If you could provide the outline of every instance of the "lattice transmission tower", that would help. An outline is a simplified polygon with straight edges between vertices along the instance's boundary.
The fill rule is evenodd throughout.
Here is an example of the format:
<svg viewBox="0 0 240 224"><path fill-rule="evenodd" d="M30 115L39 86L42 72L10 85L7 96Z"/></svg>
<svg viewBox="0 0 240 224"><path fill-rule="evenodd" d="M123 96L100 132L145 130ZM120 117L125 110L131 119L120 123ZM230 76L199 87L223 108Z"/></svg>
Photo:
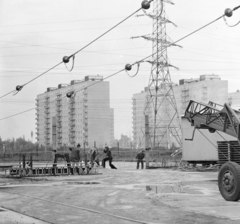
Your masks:
<svg viewBox="0 0 240 224"><path fill-rule="evenodd" d="M165 3L174 4L168 0L155 0L153 3L153 12L147 15L153 19L153 31L151 35L141 36L144 38L152 41L152 54L153 52L152 60L147 62L152 64L148 87L148 91L144 115L148 115L149 124L149 135L150 145L153 149L158 146L169 148L174 143L175 146L181 146L181 124L173 89L174 84L171 80L169 69L169 67L173 67L177 68L169 63L166 47L175 46L182 47L173 43L166 33L166 25L169 24L176 25L165 17Z"/></svg>

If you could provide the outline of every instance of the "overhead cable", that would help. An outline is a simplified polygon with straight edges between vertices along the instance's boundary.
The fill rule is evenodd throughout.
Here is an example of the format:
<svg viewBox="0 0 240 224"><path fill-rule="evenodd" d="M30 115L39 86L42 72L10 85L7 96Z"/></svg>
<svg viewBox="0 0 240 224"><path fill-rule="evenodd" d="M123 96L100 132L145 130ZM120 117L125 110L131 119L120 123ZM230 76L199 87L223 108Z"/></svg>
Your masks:
<svg viewBox="0 0 240 224"><path fill-rule="evenodd" d="M100 82L101 82L106 79L118 74L123 71L126 70L130 71L135 64L138 64L145 61L148 58L153 56L158 52L156 52L144 58L143 59L132 64L127 64L124 69L121 70L108 76L105 78L99 81L89 85L89 86L84 87L84 88L77 91L74 93L81 91L94 85ZM165 50L173 44L175 44L199 31L208 26L212 24L222 18L222 17L226 14L222 15L216 19L203 26L192 32L181 38L165 47L165 48L161 50L163 51ZM235 7L233 11L239 8L240 8L240 6L236 7ZM19 114L17 114L10 116L11 117L16 116L21 113L17 113ZM6 117L1 119L0 120L3 120L9 118L9 117ZM33 108L29 110L36 109L34 108ZM28 111L26 111L22 112L23 113ZM63 96L66 97L68 96Z"/></svg>
<svg viewBox="0 0 240 224"><path fill-rule="evenodd" d="M15 95L20 91L24 88L23 87L40 77L53 69L63 63L65 63L65 64L69 62L69 59L73 58L77 54L81 51L83 50L92 44L118 26L135 14L142 9L148 9L150 8L150 4L153 0L145 0L141 2L141 7L137 10L124 19L108 30L98 37L93 40L89 43L74 53L69 56L64 56L61 62L52 67L46 71L37 76L29 81L22 85L18 85L15 90L8 93L4 95L5 97L13 92L14 92L14 96ZM74 61L73 60L73 65L70 71L73 69L74 65ZM4 98L3 97L2 95L0 98Z"/></svg>

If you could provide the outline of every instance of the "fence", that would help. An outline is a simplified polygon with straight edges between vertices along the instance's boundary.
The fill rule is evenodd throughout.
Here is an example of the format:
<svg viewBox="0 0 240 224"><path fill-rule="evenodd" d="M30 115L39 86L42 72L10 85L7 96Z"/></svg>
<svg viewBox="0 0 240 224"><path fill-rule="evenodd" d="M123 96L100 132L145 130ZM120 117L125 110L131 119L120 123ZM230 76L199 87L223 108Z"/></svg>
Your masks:
<svg viewBox="0 0 240 224"><path fill-rule="evenodd" d="M21 162L22 160L23 155L25 155L26 159L27 162L32 154L33 162L41 163L41 162L46 164L47 163L51 164L54 160L52 152L46 151L48 152L23 152L15 153L17 152L5 153L6 154L0 153L0 163L6 163L10 164L12 163L17 164ZM150 155L150 164L154 167L159 167L159 166L163 167L174 166L178 165L181 159L181 154L178 155L174 157L171 157L170 153L162 152L158 150L151 150L149 151ZM128 162L132 162L136 161L135 159L137 152L132 150L112 150L112 154L114 162L115 161ZM87 149L84 154L84 149L80 149L80 158L85 158L86 154L88 159L90 158L90 154L89 154ZM102 150L99 150L100 158L98 159L102 160L104 154ZM63 152L65 151L61 151L59 152Z"/></svg>

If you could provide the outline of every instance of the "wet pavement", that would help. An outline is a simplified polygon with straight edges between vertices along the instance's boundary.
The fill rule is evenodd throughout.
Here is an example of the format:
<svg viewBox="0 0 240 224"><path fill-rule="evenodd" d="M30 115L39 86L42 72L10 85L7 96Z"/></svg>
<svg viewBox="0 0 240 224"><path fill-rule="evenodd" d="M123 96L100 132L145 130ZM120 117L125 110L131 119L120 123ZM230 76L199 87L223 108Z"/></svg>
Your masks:
<svg viewBox="0 0 240 224"><path fill-rule="evenodd" d="M104 224L111 223L117 224L144 223L164 223L168 224L179 223L216 223L221 224L240 223L240 202L228 202L223 199L218 191L217 180L217 172L183 172L178 170L168 169L163 169L135 170L136 163L115 163L118 168L117 170L111 170L107 165L106 169L99 168L99 175L93 175L58 176L23 178L0 178L0 211L0 223L54 223L59 224L64 223L83 223L94 224L100 223Z"/></svg>

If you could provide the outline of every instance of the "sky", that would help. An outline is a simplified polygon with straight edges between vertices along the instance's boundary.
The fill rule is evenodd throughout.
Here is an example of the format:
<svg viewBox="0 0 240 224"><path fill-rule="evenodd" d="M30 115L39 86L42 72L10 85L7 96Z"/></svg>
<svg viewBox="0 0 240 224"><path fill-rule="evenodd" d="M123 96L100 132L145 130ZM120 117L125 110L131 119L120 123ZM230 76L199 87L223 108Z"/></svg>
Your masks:
<svg viewBox="0 0 240 224"><path fill-rule="evenodd" d="M63 56L70 55L80 49L141 7L141 0L92 0L88 1L78 0L10 0L0 0L0 96L14 90L16 86L27 82L60 62ZM125 22L76 55L74 68L72 72L68 71L63 64L25 86L17 95L10 94L0 100L0 119L22 112L35 107L37 95L45 92L47 87L55 87L59 84L81 79L88 75L101 75L105 77L123 69L127 63L131 64L152 54L152 43L142 38L132 38L152 33L152 19L146 16L137 16L145 14L141 10ZM240 88L240 34L240 25L233 27L228 27L222 18L211 25L179 42L182 47L169 47L168 52L169 63L179 68L179 70L170 67L171 80L176 83L181 79L196 78L203 74L215 74L220 76L222 80L228 80L229 92L234 92ZM171 40L176 41L195 30L221 16L226 8L233 8L239 5L239 0L184 0L173 1L174 5L166 4L166 16L178 26L167 25L167 33ZM121 134L132 136L132 95L141 92L148 84L151 67L150 63L142 63L138 74L132 79L125 71L105 80L110 82L110 105L114 110L115 138L119 139ZM0 135L2 139L16 138L24 135L26 139L31 139L31 131L35 132L33 142L36 136L36 110L31 111L0 121ZM240 19L240 9L235 11L232 17L227 19L228 24L236 24ZM133 69L129 74L134 75L137 67L133 67ZM153 7L148 10L149 14Z"/></svg>

